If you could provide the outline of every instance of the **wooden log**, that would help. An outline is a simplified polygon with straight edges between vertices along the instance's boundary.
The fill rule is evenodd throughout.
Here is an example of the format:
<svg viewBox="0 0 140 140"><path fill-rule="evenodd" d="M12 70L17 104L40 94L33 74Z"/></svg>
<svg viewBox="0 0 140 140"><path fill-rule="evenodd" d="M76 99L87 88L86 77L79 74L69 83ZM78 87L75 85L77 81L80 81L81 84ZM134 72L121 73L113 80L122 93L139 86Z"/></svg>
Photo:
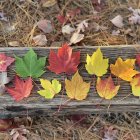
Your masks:
<svg viewBox="0 0 140 140"><path fill-rule="evenodd" d="M67 102L68 98L65 94L65 92L63 96L61 93L51 100L47 100L36 93L36 91L40 85L38 79L34 79L35 83L37 83L37 86L35 87L31 96L19 102L15 102L11 97L10 95L6 93L0 96L0 118L10 118L16 116L39 115L48 115L50 116L55 114L59 115L66 114L64 115L71 114L85 114L94 113L99 112L97 113L116 112L122 112L133 111L135 112L140 111L140 99L131 95L131 89L129 83L119 79L119 80L113 76L115 83L120 83L121 87L118 94L114 99L110 100L102 100L98 95L95 89L96 78L94 76L90 76L86 71L84 65L85 65L86 55L87 53L91 55L99 46L83 46L79 47L73 47L73 51L81 50L81 63L79 66L79 71L80 73L83 77L85 81L93 81L88 97L88 98L82 101L78 101L74 100ZM116 46L100 46L101 49L103 53L106 58L110 58L110 63L114 63L115 62L116 58L121 57L124 59L131 58L135 58L136 54L140 53L140 46L136 45L120 45ZM0 48L0 52L4 52L5 53L9 56L13 56L14 54L18 56L22 56L30 49L25 47L18 48ZM46 69L46 71L43 75L42 78L46 78L50 80L54 78L60 79L63 84L66 77L64 74L58 75L55 74ZM56 51L59 48L57 47L46 48L40 47L33 48L38 55L39 56L48 56L51 48L52 49ZM8 72L8 76L13 77L15 74L14 68L15 68L14 64L9 68ZM103 77L106 77L111 74L109 72L108 74ZM67 76L68 79L72 76ZM58 109L61 107L61 108L58 113Z"/></svg>

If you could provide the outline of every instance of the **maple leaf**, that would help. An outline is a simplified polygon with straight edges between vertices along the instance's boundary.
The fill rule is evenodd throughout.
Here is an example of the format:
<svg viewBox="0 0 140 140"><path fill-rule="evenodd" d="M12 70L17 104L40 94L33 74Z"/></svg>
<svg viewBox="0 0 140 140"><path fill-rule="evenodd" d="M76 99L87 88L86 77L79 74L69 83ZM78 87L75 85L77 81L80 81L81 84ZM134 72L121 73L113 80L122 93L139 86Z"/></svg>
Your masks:
<svg viewBox="0 0 140 140"><path fill-rule="evenodd" d="M11 79L8 77L7 76L7 72L1 72L0 75L0 94L4 93L5 91L5 84L9 83Z"/></svg>
<svg viewBox="0 0 140 140"><path fill-rule="evenodd" d="M111 73L120 78L126 81L131 81L133 76L139 73L138 71L134 70L135 59L128 59L124 61L123 62L122 58L119 57L116 61L114 66L114 64L111 64L110 67Z"/></svg>
<svg viewBox="0 0 140 140"><path fill-rule="evenodd" d="M140 96L140 74L136 74L138 75L134 76L130 83L132 90L132 94L135 96Z"/></svg>
<svg viewBox="0 0 140 140"><path fill-rule="evenodd" d="M69 44L65 44L60 48L58 49L58 53L56 54L52 49L50 52L49 58L49 62L50 66L48 66L48 69L51 71L57 73L55 74L59 74L65 72L67 74L71 74L77 71L77 66L79 65L80 61L80 54L79 50L78 52L73 52L72 54L72 48L67 45Z"/></svg>
<svg viewBox="0 0 140 140"><path fill-rule="evenodd" d="M137 54L136 57L136 62L140 68L140 54Z"/></svg>
<svg viewBox="0 0 140 140"><path fill-rule="evenodd" d="M113 81L111 76L103 80L100 80L102 79L98 77L96 87L98 93L100 97L107 99L111 99L112 98L116 95L118 91L120 86L119 85L117 86L114 85Z"/></svg>
<svg viewBox="0 0 140 140"><path fill-rule="evenodd" d="M103 55L99 47L96 51L96 52L93 53L91 57L87 54L86 62L87 64L85 66L88 73L92 75L93 74L95 74L97 76L102 76L107 73L108 65L108 61L110 60L106 59L103 59Z"/></svg>
<svg viewBox="0 0 140 140"><path fill-rule="evenodd" d="M82 77L79 75L78 71L77 71L72 78L72 79L71 81L66 79L65 81L65 85L66 93L67 94L69 98L78 100L82 100L86 98L90 88L90 83L88 83L84 82Z"/></svg>
<svg viewBox="0 0 140 140"><path fill-rule="evenodd" d="M10 64L11 66L11 62L12 63L16 60L14 58L6 56L3 52L1 55L0 53L0 72L8 71L7 70L7 68Z"/></svg>
<svg viewBox="0 0 140 140"><path fill-rule="evenodd" d="M61 91L61 85L58 80L54 79L53 78L52 83L48 80L44 79L40 79L41 84L44 89L45 90L39 90L38 93L42 96L43 96L47 99L51 99L57 94Z"/></svg>
<svg viewBox="0 0 140 140"><path fill-rule="evenodd" d="M43 71L44 65L45 67L46 57L42 57L38 59L37 60L37 55L31 47L30 50L25 54L24 58L22 58L15 56L16 60L15 65L16 63L16 73L22 77L24 77L24 78L29 76L35 78L37 78L41 76L45 71Z"/></svg>
<svg viewBox="0 0 140 140"><path fill-rule="evenodd" d="M15 87L6 87L6 89L11 96L17 101L19 101L23 99L24 98L29 96L33 87L32 80L30 76L27 80L22 80L17 76L15 76Z"/></svg>

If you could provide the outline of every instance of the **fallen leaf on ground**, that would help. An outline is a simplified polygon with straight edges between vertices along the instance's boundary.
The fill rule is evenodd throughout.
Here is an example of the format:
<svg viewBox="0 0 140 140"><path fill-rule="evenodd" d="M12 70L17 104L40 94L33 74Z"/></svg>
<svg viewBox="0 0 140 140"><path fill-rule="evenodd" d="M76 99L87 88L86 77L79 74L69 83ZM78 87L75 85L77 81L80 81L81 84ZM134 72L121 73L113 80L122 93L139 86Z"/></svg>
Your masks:
<svg viewBox="0 0 140 140"><path fill-rule="evenodd" d="M88 83L84 82L82 77L79 75L78 71L77 71L72 78L72 79L71 81L66 79L65 80L65 84L66 94L67 94L69 98L78 100L82 100L86 98L88 94L90 87L90 83Z"/></svg>
<svg viewBox="0 0 140 140"><path fill-rule="evenodd" d="M50 52L49 59L49 63L50 65L48 67L49 70L56 73L57 74L59 74L65 72L67 74L72 74L76 72L77 70L77 68L80 62L80 54L79 50L78 52L72 52L72 48L67 44L63 44L65 45L62 45L62 47L58 49L58 53L55 53L52 49Z"/></svg>
<svg viewBox="0 0 140 140"><path fill-rule="evenodd" d="M120 78L126 81L131 81L133 76L134 76L139 73L138 71L134 70L135 60L136 59L126 59L125 61L121 60L123 59L119 57L118 59L117 57L117 59L115 63L116 64L111 64L110 67L111 73Z"/></svg>
<svg viewBox="0 0 140 140"><path fill-rule="evenodd" d="M34 37L33 36L33 41L34 41L36 45L42 46L46 45L48 40L47 39L45 35L40 35L42 34L38 35Z"/></svg>
<svg viewBox="0 0 140 140"><path fill-rule="evenodd" d="M20 46L20 43L17 41L11 41L7 43L9 44L8 45L13 47L17 46L15 47Z"/></svg>
<svg viewBox="0 0 140 140"><path fill-rule="evenodd" d="M14 58L6 56L4 53L1 53L0 56L0 72L2 72L7 71L7 67L11 65L15 60Z"/></svg>
<svg viewBox="0 0 140 140"><path fill-rule="evenodd" d="M132 94L135 96L139 96L140 98L140 74L136 74L138 75L134 76L130 83L132 90Z"/></svg>
<svg viewBox="0 0 140 140"><path fill-rule="evenodd" d="M87 21L89 20L84 20L75 26L77 26L77 28L78 34L81 30L83 33L88 26L88 22Z"/></svg>
<svg viewBox="0 0 140 140"><path fill-rule="evenodd" d="M87 53L86 63L85 67L86 67L87 72L92 75L93 74L95 74L97 76L102 76L107 73L108 65L108 61L110 60L106 59L103 59L103 55L99 47L92 55L91 58Z"/></svg>
<svg viewBox="0 0 140 140"><path fill-rule="evenodd" d="M15 56L16 60L15 63L16 69L16 73L20 76L25 78L26 77L30 77L28 76L35 78L37 78L41 76L45 71L43 70L46 62L46 57L40 57L38 60L37 55L31 47L30 50L25 54L23 58L21 58L17 56Z"/></svg>
<svg viewBox="0 0 140 140"><path fill-rule="evenodd" d="M2 21L6 21L7 23L8 20L6 16L5 18L5 14L2 12L0 12L0 20Z"/></svg>
<svg viewBox="0 0 140 140"><path fill-rule="evenodd" d="M105 126L104 131L104 138L101 139L104 140L116 140L117 138L117 136L118 130L113 127L114 126L108 126L110 127Z"/></svg>
<svg viewBox="0 0 140 140"><path fill-rule="evenodd" d="M13 140L27 140L27 137L25 135L29 133L29 130L26 129L24 125L21 125L20 128L16 128L11 130L10 135L12 136Z"/></svg>
<svg viewBox="0 0 140 140"><path fill-rule="evenodd" d="M2 29L3 32L6 33L10 34L12 31L12 33L15 32L16 28L17 27L13 24L9 23L4 23L3 25L2 23L2 28L1 27L0 29Z"/></svg>
<svg viewBox="0 0 140 140"><path fill-rule="evenodd" d="M105 1L103 0L93 0L91 1L93 5L93 7L94 7L96 11L100 12L104 7L105 5Z"/></svg>
<svg viewBox="0 0 140 140"><path fill-rule="evenodd" d="M116 27L121 28L124 26L123 21L123 17L120 15L118 15L115 17L111 20L110 20Z"/></svg>
<svg viewBox="0 0 140 140"><path fill-rule="evenodd" d="M69 20L70 17L72 19L73 18L77 15L81 13L81 12L80 8L74 8L76 9L72 9L66 13L66 16Z"/></svg>
<svg viewBox="0 0 140 140"><path fill-rule="evenodd" d="M129 18L130 23L133 24L140 24L140 9L134 9L131 7L130 6L129 11L133 12L133 15L130 17Z"/></svg>
<svg viewBox="0 0 140 140"><path fill-rule="evenodd" d="M136 57L136 62L140 68L140 54L137 54Z"/></svg>
<svg viewBox="0 0 140 140"><path fill-rule="evenodd" d="M73 34L70 39L70 44L75 44L79 42L84 39L84 34L81 34L77 32L73 33Z"/></svg>
<svg viewBox="0 0 140 140"><path fill-rule="evenodd" d="M30 76L28 79L24 80L21 79L17 76L15 76L14 85L14 87L6 87L6 89L11 96L17 101L19 101L23 99L24 98L28 97L31 93L31 91L33 87L32 80Z"/></svg>
<svg viewBox="0 0 140 140"><path fill-rule="evenodd" d="M51 33L53 30L54 29L52 25L51 21L43 19L44 20L40 20L37 24L38 28L40 29L45 33Z"/></svg>
<svg viewBox="0 0 140 140"><path fill-rule="evenodd" d="M52 84L49 80L45 79L40 79L41 85L44 89L43 90L39 90L38 93L42 96L43 96L47 99L51 99L57 94L61 91L61 85L59 81L55 79L52 80Z"/></svg>
<svg viewBox="0 0 140 140"><path fill-rule="evenodd" d="M57 15L57 20L62 24L64 24L67 20L67 18L65 16L61 15Z"/></svg>
<svg viewBox="0 0 140 140"><path fill-rule="evenodd" d="M119 85L117 86L114 85L113 81L111 76L103 80L100 80L102 79L98 77L96 86L97 92L98 93L100 97L107 99L111 99L115 96L117 95L118 91L120 86Z"/></svg>
<svg viewBox="0 0 140 140"><path fill-rule="evenodd" d="M114 30L111 32L113 33L111 34L116 36L120 34L120 30Z"/></svg>
<svg viewBox="0 0 140 140"><path fill-rule="evenodd" d="M62 27L62 33L65 34L70 34L75 31L75 28L70 27L70 24L68 24Z"/></svg>
<svg viewBox="0 0 140 140"><path fill-rule="evenodd" d="M11 128L13 123L12 124L13 120L11 119L0 119L0 131L5 131L10 128Z"/></svg>
<svg viewBox="0 0 140 140"><path fill-rule="evenodd" d="M95 32L98 32L100 30L107 30L108 28L104 26L100 25L95 22L94 23L93 21L92 26Z"/></svg>
<svg viewBox="0 0 140 140"><path fill-rule="evenodd" d="M1 72L0 75L0 94L3 94L5 91L5 84L9 83L11 79L12 78L7 77L7 72Z"/></svg>
<svg viewBox="0 0 140 140"><path fill-rule="evenodd" d="M41 0L42 6L43 7L50 7L56 4L58 2L55 0Z"/></svg>

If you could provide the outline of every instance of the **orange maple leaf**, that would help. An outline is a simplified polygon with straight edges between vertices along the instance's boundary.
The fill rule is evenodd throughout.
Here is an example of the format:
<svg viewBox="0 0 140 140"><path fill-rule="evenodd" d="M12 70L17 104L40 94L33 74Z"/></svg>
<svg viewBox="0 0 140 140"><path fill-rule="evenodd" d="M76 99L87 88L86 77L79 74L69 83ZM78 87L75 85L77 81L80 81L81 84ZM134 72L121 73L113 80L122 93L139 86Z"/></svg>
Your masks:
<svg viewBox="0 0 140 140"><path fill-rule="evenodd" d="M126 81L131 81L133 76L139 73L138 71L134 70L135 60L136 59L128 59L124 61L123 62L122 58L119 57L116 61L115 64L111 64L110 67L111 73L120 78Z"/></svg>

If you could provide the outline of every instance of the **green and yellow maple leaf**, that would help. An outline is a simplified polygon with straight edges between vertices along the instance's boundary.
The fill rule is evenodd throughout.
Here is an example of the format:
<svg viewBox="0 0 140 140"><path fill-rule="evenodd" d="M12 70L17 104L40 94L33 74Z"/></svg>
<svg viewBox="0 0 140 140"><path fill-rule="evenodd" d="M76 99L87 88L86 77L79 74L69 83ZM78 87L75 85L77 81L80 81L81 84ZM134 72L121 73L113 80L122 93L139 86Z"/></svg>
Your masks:
<svg viewBox="0 0 140 140"><path fill-rule="evenodd" d="M52 84L49 80L45 79L40 79L41 85L44 89L43 90L39 90L38 93L42 96L43 96L47 99L51 99L57 94L61 91L61 85L59 81L55 79L52 80Z"/></svg>

